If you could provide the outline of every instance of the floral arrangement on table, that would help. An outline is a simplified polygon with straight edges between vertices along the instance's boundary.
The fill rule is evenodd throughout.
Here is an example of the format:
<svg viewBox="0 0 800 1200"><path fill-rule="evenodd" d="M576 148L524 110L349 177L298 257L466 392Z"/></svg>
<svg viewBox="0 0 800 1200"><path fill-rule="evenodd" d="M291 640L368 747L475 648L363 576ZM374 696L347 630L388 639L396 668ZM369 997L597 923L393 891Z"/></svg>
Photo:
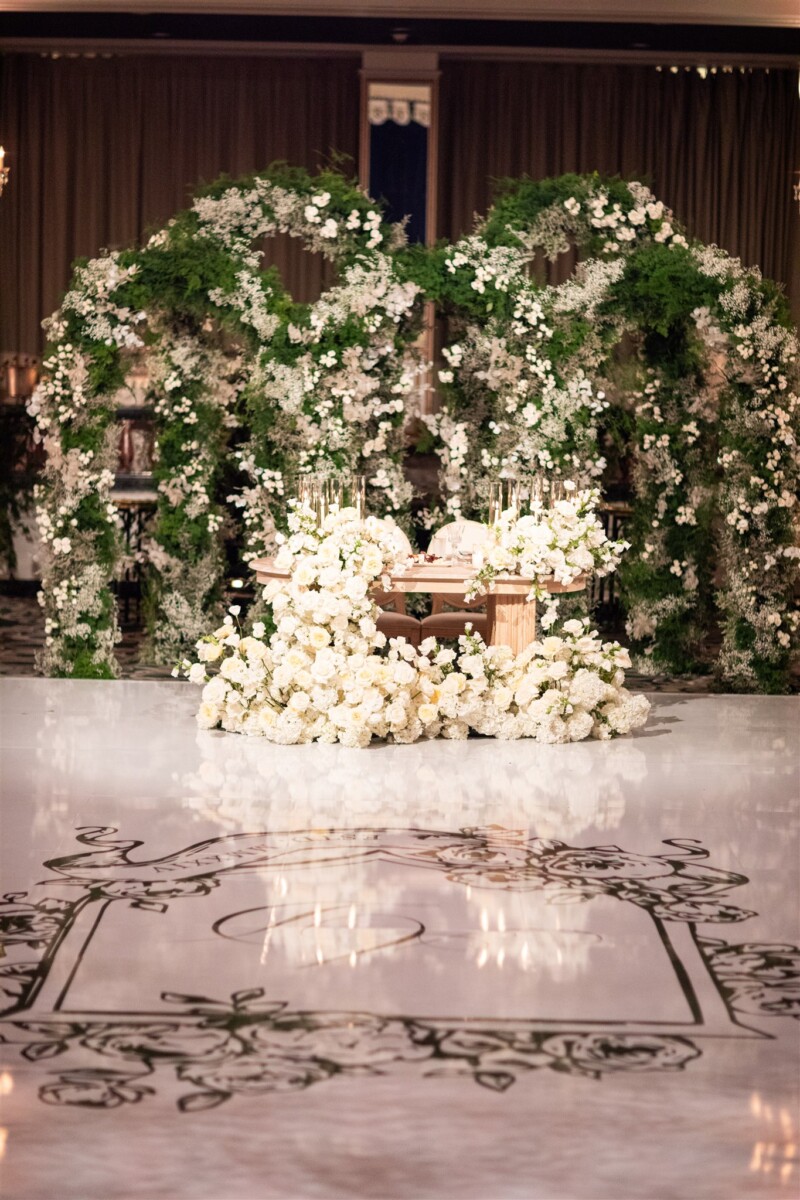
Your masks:
<svg viewBox="0 0 800 1200"><path fill-rule="evenodd" d="M291 532L275 562L290 573L288 581L273 580L264 591L277 628L267 641L264 624L255 625L251 636L242 636L233 619L239 611L236 605L221 627L197 643L197 661L181 664L191 682L204 686L197 723L290 744L318 741L363 748L375 737L409 744L423 737L465 738L471 730L503 738L532 737L543 742L564 742L628 732L645 722L650 705L643 696L630 696L623 687L627 653L618 643L603 643L585 621L566 622L563 637L548 637L515 656L508 647L488 647L473 633L459 639L458 650L440 647L434 638L426 639L417 650L403 639L388 640L377 628L378 610L369 592L376 584L388 589L390 573L402 570L405 554L393 537L391 525L372 517L359 521L353 508L330 512L319 527L310 511L296 506L289 517Z"/></svg>
<svg viewBox="0 0 800 1200"><path fill-rule="evenodd" d="M516 509L506 509L494 524L488 527L486 544L473 553L473 564L478 568L466 584L465 597L470 600L493 589L499 574L517 574L533 582L527 599L544 602L545 610L538 619L543 628L551 628L557 619L559 602L556 595L548 591L545 585L550 580L566 588L582 575L593 573L602 576L614 571L629 543L608 538L597 515L598 489L582 489L546 507L540 500L532 500L529 513L520 515Z"/></svg>

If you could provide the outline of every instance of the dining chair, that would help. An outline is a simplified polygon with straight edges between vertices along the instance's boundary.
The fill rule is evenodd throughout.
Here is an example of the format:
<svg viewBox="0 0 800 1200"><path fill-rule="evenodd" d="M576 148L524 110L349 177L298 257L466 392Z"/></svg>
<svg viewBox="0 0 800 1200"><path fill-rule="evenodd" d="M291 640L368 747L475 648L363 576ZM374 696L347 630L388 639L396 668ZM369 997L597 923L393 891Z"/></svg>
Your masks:
<svg viewBox="0 0 800 1200"><path fill-rule="evenodd" d="M432 636L438 638L456 638L465 632L467 623L471 624L473 630L486 641L490 632L490 622L486 607L486 597L480 597L468 602L464 595L432 593L432 614L421 621L421 635L423 639ZM429 554L440 556L454 545L463 552L470 552L485 542L487 535L486 527L479 522L468 520L457 520L442 526L434 535L429 546Z"/></svg>
<svg viewBox="0 0 800 1200"><path fill-rule="evenodd" d="M372 595L375 602L381 610L377 622L377 628L389 638L403 637L413 645L418 646L421 639L421 622L406 612L405 594L398 591L373 590ZM413 552L411 543L401 528L385 520L397 545L410 556Z"/></svg>

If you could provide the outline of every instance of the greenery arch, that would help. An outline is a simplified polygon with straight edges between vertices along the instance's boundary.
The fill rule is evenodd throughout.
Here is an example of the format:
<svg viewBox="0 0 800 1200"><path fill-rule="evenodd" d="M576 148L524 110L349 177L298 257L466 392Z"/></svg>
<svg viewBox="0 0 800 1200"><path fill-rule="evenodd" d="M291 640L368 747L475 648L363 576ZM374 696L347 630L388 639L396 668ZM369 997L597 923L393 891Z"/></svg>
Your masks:
<svg viewBox="0 0 800 1200"><path fill-rule="evenodd" d="M467 238L418 258L415 276L456 327L440 377L446 391L444 407L429 423L443 460L442 491L447 508L473 516L484 505L480 478L503 469L550 471L587 482L605 474L607 448L630 442L635 511L626 532L633 545L620 570L629 636L640 667L683 672L698 667L696 645L722 619L722 646L715 665L718 678L727 689L783 691L799 620L794 598L798 569L796 506L800 468L797 455L800 409L797 339L780 289L723 251L690 240L666 207L638 182L567 175L558 179L505 181L495 207ZM541 287L531 278L530 265L537 253L553 258L573 248L584 258L574 277L558 287ZM623 336L633 341L635 352L621 365L615 354Z"/></svg>
<svg viewBox="0 0 800 1200"><path fill-rule="evenodd" d="M218 181L140 249L109 253L78 266L60 309L45 325L51 342L45 377L30 406L47 449L47 468L37 491L38 520L46 552L42 578L47 640L39 662L46 674L101 678L115 675L116 614L107 587L120 558L116 510L110 494L114 481L114 398L133 360L146 356L156 417L158 509L149 557L148 601L152 651L158 661L171 661L204 633L221 590L223 524L230 518L216 494L231 426L246 424L251 436L233 451L246 483L236 501L243 512L248 557L270 545L279 515L283 476L319 465L365 471L384 509L401 513L411 495L400 464L404 399L415 384L406 349L416 333L418 288L397 276L392 251L405 239L401 229L383 224L379 207L337 171L325 170L316 175L279 165L240 182ZM339 281L314 304L294 304L273 269L263 271L257 242L280 231L336 263Z"/></svg>
<svg viewBox="0 0 800 1200"><path fill-rule="evenodd" d="M48 674L113 675L116 617L106 587L119 555L113 504L113 398L132 355L148 354L158 426L159 516L150 555L151 632L158 657L169 659L206 628L221 581L220 530L227 516L215 493L230 426L246 427L248 439L234 450L245 483L237 498L250 557L272 544L285 474L325 463L330 469L367 469L376 507L402 514L410 496L400 464L402 426L416 370L409 351L427 298L450 316L457 335L445 349L443 408L427 422L441 459L444 507L471 515L482 508L481 477L505 467L556 472L585 481L603 476L609 447L627 440L632 447L635 506L628 534L634 545L622 574L630 637L642 663L678 671L694 667L697 635L722 617L723 643L715 668L724 687L770 691L784 690L798 619L793 600L800 555L794 533L800 415L797 342L779 289L717 248L690 241L664 205L639 183L580 176L506 182L488 216L454 246L404 247L402 230L382 225L379 207L334 170L317 175L277 166L241 182L219 181L141 249L109 254L78 267L70 291L49 326L52 349L32 408L48 448L48 466L38 493L40 524L48 552L42 585L48 638L41 664ZM294 305L273 271L262 271L254 242L285 231L336 262L339 282L314 305ZM539 287L529 273L535 255L556 256L575 246L585 259L575 276L559 287ZM615 351L625 336L637 351L622 367Z"/></svg>

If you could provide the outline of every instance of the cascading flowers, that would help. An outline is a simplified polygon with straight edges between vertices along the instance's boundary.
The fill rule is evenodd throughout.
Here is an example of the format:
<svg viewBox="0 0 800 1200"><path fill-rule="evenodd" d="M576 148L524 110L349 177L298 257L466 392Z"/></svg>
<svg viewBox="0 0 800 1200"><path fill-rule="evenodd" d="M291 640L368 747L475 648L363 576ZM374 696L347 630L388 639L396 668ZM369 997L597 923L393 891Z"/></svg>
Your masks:
<svg viewBox="0 0 800 1200"><path fill-rule="evenodd" d="M628 653L616 643L602 643L585 621L566 622L563 637L544 638L516 657L508 647L486 647L476 634L460 637L457 649L443 648L431 637L417 650L403 639L388 640L377 628L378 611L370 592L376 585L388 590L391 575L403 569L405 553L390 524L371 517L360 521L352 508L330 514L319 529L309 511L295 507L290 517L291 532L275 562L289 573L286 581L274 580L265 590L277 628L267 641L264 624L255 624L251 636L243 636L234 623L235 606L221 627L197 643L198 661L181 665L191 681L204 687L197 723L290 744L318 741L365 748L374 737L409 743L424 737L465 738L471 730L503 738L531 737L544 742L559 742L626 733L644 723L649 706L644 697L632 697L622 688Z"/></svg>

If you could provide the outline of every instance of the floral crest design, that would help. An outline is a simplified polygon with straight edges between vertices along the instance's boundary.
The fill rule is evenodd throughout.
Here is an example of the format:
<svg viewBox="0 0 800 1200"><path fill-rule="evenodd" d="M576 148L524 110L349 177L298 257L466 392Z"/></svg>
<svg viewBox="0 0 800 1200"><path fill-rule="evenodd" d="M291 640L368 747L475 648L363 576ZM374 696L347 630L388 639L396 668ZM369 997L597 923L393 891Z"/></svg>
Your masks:
<svg viewBox="0 0 800 1200"><path fill-rule="evenodd" d="M237 874L311 862L355 864L379 854L396 864L436 869L450 885L500 889L543 888L550 903L588 902L600 895L645 909L656 922L689 931L713 982L712 993L723 998L732 1026L727 1035L770 1036L746 1021L797 1014L798 948L760 943L733 944L694 934L695 923L742 922L753 914L730 903L729 892L747 882L744 876L709 866L706 851L696 843L674 838L652 857L613 846L578 847L497 827L456 832L408 830L340 830L242 834L212 839L158 858L135 857L142 843L118 839L116 830L97 827L78 835L88 850L46 862L51 877L27 897L16 893L0 901L0 944L9 958L0 975L9 998L0 1025L1 1040L48 1073L38 1093L46 1104L105 1109L140 1103L154 1094L165 1071L184 1086L176 1104L186 1114L212 1108L232 1099L305 1089L338 1076L356 1077L411 1069L423 1077L461 1076L501 1093L529 1070L552 1070L596 1081L620 1072L672 1072L685 1069L700 1056L701 1014L696 1012L697 1029L675 1030L570 1027L569 1023L463 1021L366 1012L306 1010L257 987L242 988L226 999L181 992L163 992L164 1013L85 1013L45 1012L40 1001L56 956L64 953L71 928L88 906L121 902L161 908L193 898L199 901ZM59 884L68 886L70 900L55 898Z"/></svg>

